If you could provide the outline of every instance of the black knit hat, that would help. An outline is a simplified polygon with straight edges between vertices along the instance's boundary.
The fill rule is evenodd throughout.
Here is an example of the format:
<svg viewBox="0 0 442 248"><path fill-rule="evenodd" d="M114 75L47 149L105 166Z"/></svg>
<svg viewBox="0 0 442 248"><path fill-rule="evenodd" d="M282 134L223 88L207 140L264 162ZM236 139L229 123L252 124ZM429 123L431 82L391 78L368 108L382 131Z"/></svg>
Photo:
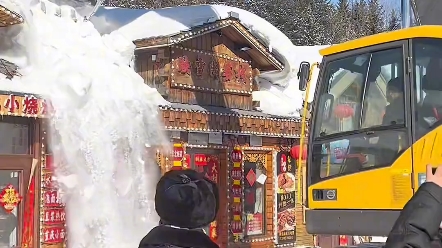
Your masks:
<svg viewBox="0 0 442 248"><path fill-rule="evenodd" d="M155 199L155 208L160 218L162 224L173 225L178 227L191 229L203 227L215 220L219 207L219 196L218 189L215 183L206 178L201 174L193 170L172 170L164 174L159 181L157 185Z"/></svg>

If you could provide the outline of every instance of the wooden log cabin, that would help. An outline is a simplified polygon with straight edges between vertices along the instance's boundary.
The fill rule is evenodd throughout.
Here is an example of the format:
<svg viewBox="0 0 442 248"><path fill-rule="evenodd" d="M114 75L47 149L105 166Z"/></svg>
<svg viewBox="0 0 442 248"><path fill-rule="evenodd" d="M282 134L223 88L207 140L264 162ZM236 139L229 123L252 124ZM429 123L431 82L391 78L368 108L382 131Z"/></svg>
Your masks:
<svg viewBox="0 0 442 248"><path fill-rule="evenodd" d="M289 153L290 148L299 142L301 124L299 119L287 117L270 115L259 111L259 103L252 100L252 92L259 89L254 78L261 73L283 69L283 64L271 53L266 45L248 31L240 22L237 13L230 12L228 18L192 27L181 32L159 37L147 37L135 41L135 69L149 86L157 88L164 98L170 102L170 106L160 106L162 120L174 147L172 154L158 154L158 162L164 172L171 169L196 169L219 184L221 199L221 205L217 220L207 228L208 235L222 247L259 247L294 246L297 241L296 227L298 220L294 219L295 187L282 189L278 179L294 181L295 169L294 162ZM312 245L313 237L301 230L301 234L309 238L305 245Z"/></svg>

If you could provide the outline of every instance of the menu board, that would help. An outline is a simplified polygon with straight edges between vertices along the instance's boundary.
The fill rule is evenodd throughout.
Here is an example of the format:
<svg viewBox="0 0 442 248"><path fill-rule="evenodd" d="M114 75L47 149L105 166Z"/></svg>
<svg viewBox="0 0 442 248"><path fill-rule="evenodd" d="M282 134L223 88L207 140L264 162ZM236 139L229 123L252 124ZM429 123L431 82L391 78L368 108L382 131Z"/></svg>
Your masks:
<svg viewBox="0 0 442 248"><path fill-rule="evenodd" d="M43 206L41 212L41 239L42 247L53 245L64 244L67 235L65 227L66 215L64 207L61 201L61 197L56 184L53 179L53 159L52 155L46 155L44 165L42 169L42 181L41 198Z"/></svg>
<svg viewBox="0 0 442 248"><path fill-rule="evenodd" d="M277 210L278 225L277 230L278 230L277 241L278 244L294 243L296 240L296 231L295 208L295 197L296 181L295 175L296 165L295 160L291 158L290 153L281 151L277 155L277 175L278 179L277 202L276 210Z"/></svg>

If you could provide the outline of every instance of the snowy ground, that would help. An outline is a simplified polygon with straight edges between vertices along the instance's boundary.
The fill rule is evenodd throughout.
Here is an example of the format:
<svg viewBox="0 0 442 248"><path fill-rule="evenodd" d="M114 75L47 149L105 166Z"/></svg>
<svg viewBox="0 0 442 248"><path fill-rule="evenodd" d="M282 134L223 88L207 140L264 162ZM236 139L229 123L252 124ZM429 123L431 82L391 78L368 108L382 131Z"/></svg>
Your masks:
<svg viewBox="0 0 442 248"><path fill-rule="evenodd" d="M228 17L231 11L238 13L241 23L256 37L265 43L270 49L283 63L285 68L282 72L269 72L261 74L257 79L261 87L261 91L253 93L254 100L261 100L261 110L266 113L287 116L298 116L297 109L301 107L303 99L303 93L298 90L297 72L300 62L305 61L312 63L322 61L318 51L325 46L307 47L295 47L285 35L265 20L251 13L241 9L220 5L200 5L198 6L191 6L167 8L155 10L140 10L117 8L101 7L91 19L95 26L101 33L116 37L123 37L130 40L169 35L190 29L192 27ZM316 70L313 79L315 83L318 70Z"/></svg>

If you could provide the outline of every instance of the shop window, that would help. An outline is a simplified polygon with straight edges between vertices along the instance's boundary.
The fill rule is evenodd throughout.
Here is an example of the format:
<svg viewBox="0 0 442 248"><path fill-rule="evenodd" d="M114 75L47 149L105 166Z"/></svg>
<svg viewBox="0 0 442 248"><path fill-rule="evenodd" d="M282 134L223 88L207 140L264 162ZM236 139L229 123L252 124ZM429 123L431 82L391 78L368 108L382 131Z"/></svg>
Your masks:
<svg viewBox="0 0 442 248"><path fill-rule="evenodd" d="M264 165L260 161L254 162L248 161L244 161L244 218L246 222L245 229L245 235L248 236L257 235L261 235L265 233L265 225L264 221L265 217L265 186L259 178L265 176Z"/></svg>
<svg viewBox="0 0 442 248"><path fill-rule="evenodd" d="M0 131L2 139L2 142L0 142L0 154L29 154L30 148L30 125L27 123L17 121L14 117L11 122L8 121L4 122L0 122Z"/></svg>

